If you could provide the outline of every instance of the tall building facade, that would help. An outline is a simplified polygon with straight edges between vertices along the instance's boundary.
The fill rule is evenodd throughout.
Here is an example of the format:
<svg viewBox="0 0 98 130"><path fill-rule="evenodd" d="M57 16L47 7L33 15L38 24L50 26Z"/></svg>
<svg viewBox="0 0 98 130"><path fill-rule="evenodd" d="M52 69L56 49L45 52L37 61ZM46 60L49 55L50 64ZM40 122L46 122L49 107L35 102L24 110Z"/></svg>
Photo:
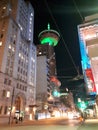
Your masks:
<svg viewBox="0 0 98 130"><path fill-rule="evenodd" d="M51 94L52 88L53 87L50 82L50 77L52 76L56 76L56 65L55 54L53 46L51 46L47 44L45 45L37 45L37 77L36 90L37 88L36 94L37 104L38 104L42 107L39 109L43 109L44 105L47 104L48 98L49 98Z"/></svg>
<svg viewBox="0 0 98 130"><path fill-rule="evenodd" d="M36 85L36 47L33 42L34 16L34 11L32 6L28 1L24 0L1 0L0 3L0 116L4 116L4 115L8 117L14 115L16 111L20 113L22 113L26 115L30 114L30 112L32 113L31 107L34 103L35 105Z"/></svg>
<svg viewBox="0 0 98 130"><path fill-rule="evenodd" d="M98 14L96 14L89 16L85 17L85 22L82 24L78 25L78 30L80 46L81 56L81 61L83 72L84 77L86 84L87 91L88 95L94 95L98 94Z"/></svg>

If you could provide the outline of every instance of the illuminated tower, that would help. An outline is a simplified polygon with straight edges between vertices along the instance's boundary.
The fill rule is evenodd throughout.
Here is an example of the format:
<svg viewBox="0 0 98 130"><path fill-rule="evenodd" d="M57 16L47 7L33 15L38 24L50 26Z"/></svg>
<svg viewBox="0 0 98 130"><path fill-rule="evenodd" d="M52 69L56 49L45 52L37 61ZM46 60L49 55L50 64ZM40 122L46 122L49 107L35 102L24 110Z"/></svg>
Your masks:
<svg viewBox="0 0 98 130"><path fill-rule="evenodd" d="M48 61L47 59L49 65L50 75L50 76L54 76L55 75L55 71L56 65L55 67L56 62L54 65L55 60L54 45L55 47L58 43L60 36L60 35L57 31L50 29L50 24L48 24L47 29L40 32L38 36L39 40L41 44L42 45L39 45L38 49L38 53L41 52L43 56L43 53L45 53L47 57Z"/></svg>
<svg viewBox="0 0 98 130"><path fill-rule="evenodd" d="M55 47L58 43L60 35L59 34L57 31L53 30L50 29L50 25L48 23L48 26L47 30L42 31L38 36L39 40L41 44L39 45L37 45L37 76L36 93L37 101L38 105L40 102L40 107L42 102L42 105L47 102L49 97L50 97L52 89L52 85L50 83L50 78L51 76L55 76L56 74L56 62L55 58L54 45Z"/></svg>
<svg viewBox="0 0 98 130"><path fill-rule="evenodd" d="M48 24L48 26L47 30L42 30L44 31L40 32L39 36L38 36L41 43L42 44L48 44L52 46L56 46L58 43L60 36L58 32L54 30L50 29L50 24Z"/></svg>

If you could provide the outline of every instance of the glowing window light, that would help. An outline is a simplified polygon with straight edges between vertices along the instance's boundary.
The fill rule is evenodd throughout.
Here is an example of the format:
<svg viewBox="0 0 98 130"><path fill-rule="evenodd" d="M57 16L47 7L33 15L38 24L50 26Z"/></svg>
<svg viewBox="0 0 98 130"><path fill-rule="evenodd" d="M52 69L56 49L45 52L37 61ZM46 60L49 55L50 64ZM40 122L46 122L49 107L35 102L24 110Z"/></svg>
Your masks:
<svg viewBox="0 0 98 130"><path fill-rule="evenodd" d="M35 62L35 60L32 56L31 60L34 62Z"/></svg>
<svg viewBox="0 0 98 130"><path fill-rule="evenodd" d="M7 91L6 97L9 98L10 96L10 91Z"/></svg>
<svg viewBox="0 0 98 130"><path fill-rule="evenodd" d="M90 59L94 60L98 60L98 57L93 57Z"/></svg>
<svg viewBox="0 0 98 130"><path fill-rule="evenodd" d="M32 114L30 114L29 117L30 120L32 120Z"/></svg>
<svg viewBox="0 0 98 130"><path fill-rule="evenodd" d="M0 41L0 46L2 46L2 41Z"/></svg>
<svg viewBox="0 0 98 130"><path fill-rule="evenodd" d="M43 54L41 53L43 52L39 52L39 55Z"/></svg>
<svg viewBox="0 0 98 130"><path fill-rule="evenodd" d="M4 9L6 9L5 5L3 8Z"/></svg>
<svg viewBox="0 0 98 130"><path fill-rule="evenodd" d="M21 53L19 53L19 57L21 57Z"/></svg>
<svg viewBox="0 0 98 130"><path fill-rule="evenodd" d="M9 49L11 49L11 45L9 45Z"/></svg>
<svg viewBox="0 0 98 130"><path fill-rule="evenodd" d="M29 32L31 32L31 29L29 29Z"/></svg>
<svg viewBox="0 0 98 130"><path fill-rule="evenodd" d="M13 53L15 50L13 47L12 49Z"/></svg>
<svg viewBox="0 0 98 130"><path fill-rule="evenodd" d="M21 57L22 61L24 58L22 55Z"/></svg>
<svg viewBox="0 0 98 130"><path fill-rule="evenodd" d="M31 24L32 24L31 20L30 23Z"/></svg>
<svg viewBox="0 0 98 130"><path fill-rule="evenodd" d="M84 37L85 40L95 38L96 36L96 34L89 35L89 34L85 36Z"/></svg>
<svg viewBox="0 0 98 130"><path fill-rule="evenodd" d="M22 26L19 24L18 24L20 28L21 32L23 30Z"/></svg>
<svg viewBox="0 0 98 130"><path fill-rule="evenodd" d="M33 16L33 13L31 13L31 16Z"/></svg>
<svg viewBox="0 0 98 130"><path fill-rule="evenodd" d="M29 107L26 107L25 110L26 111L28 112L29 111Z"/></svg>
<svg viewBox="0 0 98 130"><path fill-rule="evenodd" d="M30 21L32 21L32 18L30 16Z"/></svg>

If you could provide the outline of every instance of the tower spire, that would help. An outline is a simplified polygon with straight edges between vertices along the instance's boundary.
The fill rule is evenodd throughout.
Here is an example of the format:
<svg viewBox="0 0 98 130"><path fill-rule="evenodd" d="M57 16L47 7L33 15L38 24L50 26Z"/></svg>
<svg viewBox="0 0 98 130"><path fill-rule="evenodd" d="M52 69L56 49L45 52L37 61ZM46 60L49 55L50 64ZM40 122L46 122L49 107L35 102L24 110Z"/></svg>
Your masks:
<svg viewBox="0 0 98 130"><path fill-rule="evenodd" d="M47 29L50 30L50 24L48 22Z"/></svg>

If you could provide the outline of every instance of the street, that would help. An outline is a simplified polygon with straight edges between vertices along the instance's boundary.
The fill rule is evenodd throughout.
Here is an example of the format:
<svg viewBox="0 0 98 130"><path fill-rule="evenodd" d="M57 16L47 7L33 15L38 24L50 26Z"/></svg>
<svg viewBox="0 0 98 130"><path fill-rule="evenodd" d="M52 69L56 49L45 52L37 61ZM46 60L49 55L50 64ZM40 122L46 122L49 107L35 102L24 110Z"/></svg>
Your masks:
<svg viewBox="0 0 98 130"><path fill-rule="evenodd" d="M21 130L34 130L32 129L37 130L66 130L64 129L69 130L98 130L98 119L91 119L84 121L86 122L80 123L80 121L78 120L67 120L63 118L64 119L59 118L57 119L49 119L43 120L33 121L25 122L17 124L13 124L9 126L10 125L0 126L0 130L18 130L16 129Z"/></svg>

